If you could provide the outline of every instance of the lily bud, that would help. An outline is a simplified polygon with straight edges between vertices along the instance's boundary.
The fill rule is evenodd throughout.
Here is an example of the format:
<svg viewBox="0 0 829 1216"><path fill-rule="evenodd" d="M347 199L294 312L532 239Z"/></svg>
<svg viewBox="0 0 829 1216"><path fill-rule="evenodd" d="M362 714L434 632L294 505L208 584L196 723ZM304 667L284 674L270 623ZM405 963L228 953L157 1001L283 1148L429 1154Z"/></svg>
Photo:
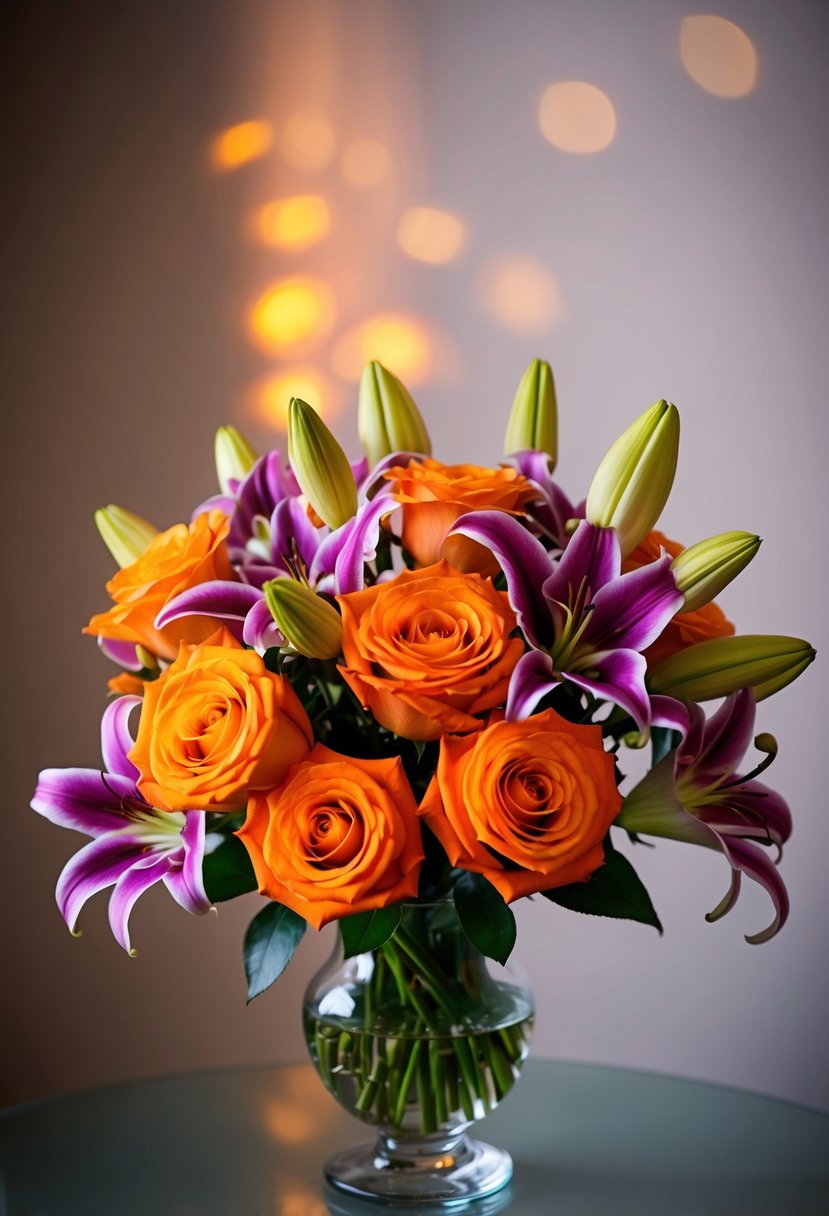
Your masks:
<svg viewBox="0 0 829 1216"><path fill-rule="evenodd" d="M758 701L781 689L798 677L815 658L816 652L808 642L796 638L772 635L740 635L712 639L684 649L659 663L648 676L647 685L651 694L664 694L679 698L701 701L724 697L740 689L751 688Z"/></svg>
<svg viewBox="0 0 829 1216"><path fill-rule="evenodd" d="M553 374L550 365L545 361L534 359L520 380L512 405L504 440L504 455L525 449L545 451L551 458L551 472L557 462L558 427L557 422L557 404Z"/></svg>
<svg viewBox="0 0 829 1216"><path fill-rule="evenodd" d="M331 604L302 583L286 578L278 578L265 583L263 589L266 602L277 626L288 643L300 654L312 659L333 659L341 653L343 625L341 616Z"/></svg>
<svg viewBox="0 0 829 1216"><path fill-rule="evenodd" d="M660 400L638 418L613 444L601 462L592 482L586 504L586 518L595 526L615 529L623 557L633 550L653 528L668 498L676 472L680 426L678 411L673 404Z"/></svg>
<svg viewBox="0 0 829 1216"><path fill-rule="evenodd" d="M316 412L300 398L291 398L288 413L288 449L289 459L301 489L315 512L331 529L336 529L353 517L357 510L357 492L355 480L347 457L334 436Z"/></svg>
<svg viewBox="0 0 829 1216"><path fill-rule="evenodd" d="M431 441L423 419L414 401L403 383L375 359L365 365L361 375L358 403L358 431L360 440L372 468L392 452L403 451L431 455Z"/></svg>
<svg viewBox="0 0 829 1216"><path fill-rule="evenodd" d="M681 612L695 611L712 601L753 559L762 543L760 537L741 531L733 531L720 534L691 546L678 555L671 564L678 590L686 597Z"/></svg>
<svg viewBox="0 0 829 1216"><path fill-rule="evenodd" d="M217 478L223 494L233 494L234 488L231 482L240 483L252 469L258 458L257 454L245 438L234 426L220 426L216 432L214 449Z"/></svg>
<svg viewBox="0 0 829 1216"><path fill-rule="evenodd" d="M133 564L146 550L152 540L158 533L158 529L141 517L123 508L111 504L96 511L94 517L100 536L113 558L120 568Z"/></svg>

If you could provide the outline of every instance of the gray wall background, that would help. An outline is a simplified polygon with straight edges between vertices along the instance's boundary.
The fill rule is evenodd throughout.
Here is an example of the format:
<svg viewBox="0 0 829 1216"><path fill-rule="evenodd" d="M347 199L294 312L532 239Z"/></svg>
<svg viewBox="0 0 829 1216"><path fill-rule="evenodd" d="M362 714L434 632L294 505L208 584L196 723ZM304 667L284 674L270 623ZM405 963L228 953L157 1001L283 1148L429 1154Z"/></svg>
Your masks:
<svg viewBox="0 0 829 1216"><path fill-rule="evenodd" d="M187 917L161 889L144 896L133 917L138 959L125 958L108 933L105 896L86 909L83 940L71 940L52 902L54 879L81 839L52 827L26 809L39 767L96 764L107 664L78 630L103 601L111 564L91 525L95 507L116 500L167 527L213 489L212 430L234 420L262 447L279 437L248 415L248 387L275 364L250 344L243 320L247 305L272 279L300 268L326 279L339 302L335 330L302 358L325 372L339 401L338 435L355 450L354 391L330 370L336 337L369 312L403 308L428 319L435 367L416 392L444 458L496 461L515 380L536 353L552 360L560 390L562 483L578 498L608 444L631 418L659 395L677 401L684 425L680 469L663 527L685 543L730 527L756 529L766 540L755 564L722 599L742 632L787 632L825 644L827 213L826 9L821 3L730 0L714 10L742 26L758 49L757 91L742 100L720 101L694 85L677 60L677 30L689 6L674 0L324 2L96 3L4 5L2 31L3 188L0 263L5 542L3 899L3 1099L12 1102L159 1072L302 1058L299 1005L304 982L332 946L333 931L309 935L280 985L246 1009L239 945L257 896L202 919ZM791 800L797 827L783 865L794 908L784 933L760 949L742 941L768 914L763 895L747 889L730 917L713 927L702 920L727 886L727 864L718 856L667 842L634 858L667 928L663 939L644 927L579 918L537 901L521 905L519 953L538 990L538 1054L642 1067L715 1080L827 1107L825 946L829 839L823 782L825 708L820 659L799 683L761 707L759 727L777 733L782 750L769 780ZM347 189L333 164L314 175L291 170L276 151L232 175L213 175L205 151L215 130L251 117L283 118L309 104L326 112L339 142L372 135L389 147L394 173L373 195ZM589 79L614 100L619 130L608 151L585 158L558 153L539 134L534 116L540 91L554 79ZM550 331L521 336L500 327L480 306L487 260L511 251L539 260L556 278L563 306ZM335 217L329 239L299 258L259 247L246 236L249 210L275 196L322 192ZM407 261L393 242L397 215L414 202L447 207L468 227L463 256L443 268Z"/></svg>

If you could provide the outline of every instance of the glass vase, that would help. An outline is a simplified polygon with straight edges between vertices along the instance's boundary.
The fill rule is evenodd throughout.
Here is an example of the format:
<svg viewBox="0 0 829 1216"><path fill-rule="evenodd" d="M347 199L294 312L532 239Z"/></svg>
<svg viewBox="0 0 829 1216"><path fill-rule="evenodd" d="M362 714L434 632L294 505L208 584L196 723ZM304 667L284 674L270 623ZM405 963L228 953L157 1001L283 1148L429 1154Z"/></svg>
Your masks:
<svg viewBox="0 0 829 1216"><path fill-rule="evenodd" d="M473 948L460 926L452 900L437 903L404 905L399 927L385 945L345 959L340 934L333 956L311 981L304 1000L304 1029L311 1057L325 1086L348 1112L378 1130L378 1141L345 1150L327 1161L324 1174L331 1185L352 1195L413 1203L454 1205L497 1192L509 1182L513 1163L505 1151L468 1138L466 1129L495 1109L514 1086L529 1049L534 1013L533 994L520 968L495 964Z"/></svg>

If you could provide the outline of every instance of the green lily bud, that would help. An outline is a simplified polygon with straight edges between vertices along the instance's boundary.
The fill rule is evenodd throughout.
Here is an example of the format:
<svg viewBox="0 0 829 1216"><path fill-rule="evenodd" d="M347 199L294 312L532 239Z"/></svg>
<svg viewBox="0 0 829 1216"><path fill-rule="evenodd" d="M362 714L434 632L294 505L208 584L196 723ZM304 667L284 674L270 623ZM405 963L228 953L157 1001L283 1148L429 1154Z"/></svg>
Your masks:
<svg viewBox="0 0 829 1216"><path fill-rule="evenodd" d="M417 406L403 383L375 359L365 365L361 375L358 403L358 430L360 441L372 468L385 457L396 451L408 451L429 456L432 450L429 434Z"/></svg>
<svg viewBox="0 0 829 1216"><path fill-rule="evenodd" d="M232 494L231 480L241 482L251 470L259 457L248 442L234 426L220 426L216 433L214 449L217 478L223 494Z"/></svg>
<svg viewBox="0 0 829 1216"><path fill-rule="evenodd" d="M291 465L302 490L312 507L323 521L335 530L355 515L357 508L357 492L355 480L347 457L334 436L316 412L300 398L291 398L288 413L288 452Z"/></svg>
<svg viewBox="0 0 829 1216"><path fill-rule="evenodd" d="M141 517L123 508L111 504L96 511L94 517L100 536L118 566L123 568L132 564L144 553L152 540L158 533L158 529Z"/></svg>
<svg viewBox="0 0 829 1216"><path fill-rule="evenodd" d="M699 542L684 550L671 564L678 589L683 593L685 600L681 612L691 612L711 602L753 559L762 543L759 536L739 531L730 531Z"/></svg>
<svg viewBox="0 0 829 1216"><path fill-rule="evenodd" d="M623 557L633 550L651 530L659 517L671 490L676 470L680 425L678 412L673 404L660 400L638 418L613 444L601 462L592 482L586 503L586 517L595 526L616 529Z"/></svg>
<svg viewBox="0 0 829 1216"><path fill-rule="evenodd" d="M286 578L278 578L265 583L263 589L266 602L276 624L288 643L300 654L313 659L333 659L341 653L343 625L341 616L331 604L302 583Z"/></svg>
<svg viewBox="0 0 829 1216"><path fill-rule="evenodd" d="M514 452L529 448L545 452L551 457L551 471L557 463L558 428L557 419L557 404L553 374L550 365L545 361L534 359L520 380L512 405L504 440L504 454L508 456Z"/></svg>
<svg viewBox="0 0 829 1216"><path fill-rule="evenodd" d="M716 638L689 647L662 661L649 673L647 684L650 692L699 701L721 698L743 688L751 688L758 701L781 689L798 677L815 658L816 652L808 642L796 638L772 635L745 635Z"/></svg>

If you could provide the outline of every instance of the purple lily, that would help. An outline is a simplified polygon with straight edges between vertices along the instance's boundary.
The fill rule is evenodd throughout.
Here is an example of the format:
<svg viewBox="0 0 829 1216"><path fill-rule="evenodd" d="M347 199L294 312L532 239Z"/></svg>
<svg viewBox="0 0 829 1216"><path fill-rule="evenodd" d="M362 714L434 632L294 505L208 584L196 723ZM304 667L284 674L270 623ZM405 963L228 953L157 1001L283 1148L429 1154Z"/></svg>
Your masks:
<svg viewBox="0 0 829 1216"><path fill-rule="evenodd" d="M787 891L776 867L793 826L790 810L782 797L754 778L772 762L777 750L773 738L758 736L755 741L767 758L745 777L735 772L752 740L755 721L755 698L750 688L732 694L709 720L699 705L674 703L674 712L662 718L680 729L683 737L676 749L663 758L627 796L616 824L632 832L667 837L722 850L732 869L732 881L724 899L705 919L715 921L731 909L739 896L743 873L766 889L775 907L775 918L765 931L745 937L752 944L759 944L773 937L787 920L789 906ZM760 845L777 847L777 859L770 859Z"/></svg>
<svg viewBox="0 0 829 1216"><path fill-rule="evenodd" d="M262 587L269 579L279 577L303 577L315 590L332 594L340 594L363 589L365 564L375 558L383 518L400 508L389 488L382 487L373 498L362 501L355 516L333 532L325 530L320 539L297 499L284 499L274 511L271 522L271 553L275 564L255 567L259 575L264 574L257 582L233 583L217 580L204 583L183 592L165 605L155 623L160 628L182 616L203 615L224 619L242 628L243 642L262 653L270 647L285 645L266 604Z"/></svg>
<svg viewBox="0 0 829 1216"><path fill-rule="evenodd" d="M141 797L136 784L139 773L127 756L134 743L127 726L130 713L141 701L140 697L122 696L107 707L101 723L104 771L75 768L42 770L31 805L33 809L52 822L94 837L66 864L57 882L56 898L59 909L73 935L81 909L92 895L114 884L109 906L109 924L118 943L133 956L128 927L129 915L140 894L161 880L175 900L187 911L202 915L212 907L203 887L202 866L206 845L206 812L196 810L174 813L154 809Z"/></svg>
<svg viewBox="0 0 829 1216"><path fill-rule="evenodd" d="M602 700L615 703L631 716L641 732L646 735L650 726L650 702L645 687L646 661L641 653L660 634L684 600L675 583L668 556L626 574L620 574L621 556L615 531L594 526L583 519L558 562L520 522L502 512L474 512L461 517L452 529L484 544L495 554L506 576L509 598L522 630L532 649L519 660L511 680L507 708L507 718L524 718L532 712L539 700L565 680Z"/></svg>
<svg viewBox="0 0 829 1216"><path fill-rule="evenodd" d="M513 454L504 460L504 464L509 465L537 486L541 496L539 501L529 503L525 509L532 531L538 531L550 541L554 549L563 550L567 544L567 524L572 520L585 518L585 501L575 506L553 478L550 470L551 458L547 453L533 449L524 449Z"/></svg>

